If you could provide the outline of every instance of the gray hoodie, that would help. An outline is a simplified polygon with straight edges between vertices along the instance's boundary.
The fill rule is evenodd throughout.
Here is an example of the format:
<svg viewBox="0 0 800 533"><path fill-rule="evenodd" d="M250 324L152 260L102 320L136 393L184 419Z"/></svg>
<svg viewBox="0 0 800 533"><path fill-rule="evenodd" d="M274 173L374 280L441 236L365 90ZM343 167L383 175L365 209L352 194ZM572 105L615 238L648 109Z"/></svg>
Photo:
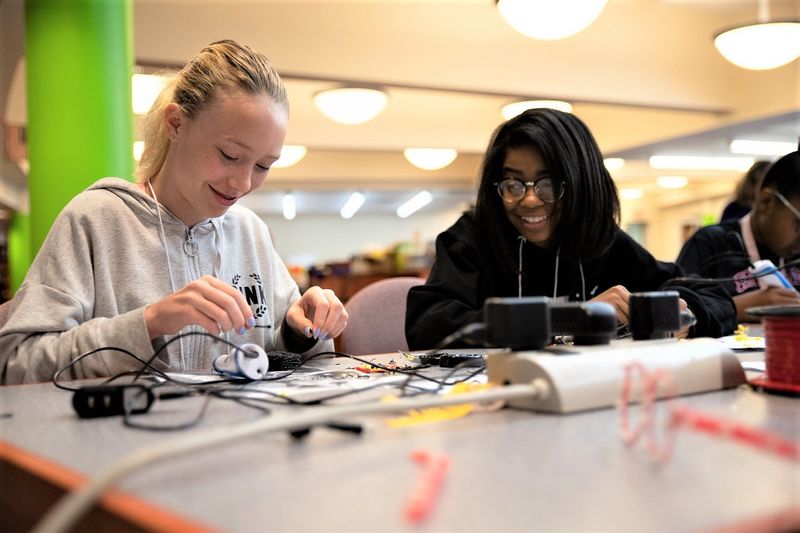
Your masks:
<svg viewBox="0 0 800 533"><path fill-rule="evenodd" d="M244 334L228 333L228 341L238 344L253 342L267 350L287 350L282 331L285 313L290 304L299 297L299 289L273 248L269 229L261 219L246 208L234 204L223 216L188 227L162 206L161 215L166 241L163 245L155 202L131 183L118 178L104 178L74 198L58 216L13 301L8 321L0 332L0 383L18 383L48 380L67 362L96 348L111 347L127 350L146 360L169 339L150 340L144 320L144 308L203 275L213 275L240 290L253 311L257 326ZM209 369L214 356L230 351L228 347L206 336L193 335L173 343L153 362L161 369L181 370L181 350L186 369ZM118 351L105 351L84 358L67 377L82 378L111 375L142 367L136 360ZM306 354L333 349L332 341L314 343ZM204 331L194 326L181 331Z"/></svg>

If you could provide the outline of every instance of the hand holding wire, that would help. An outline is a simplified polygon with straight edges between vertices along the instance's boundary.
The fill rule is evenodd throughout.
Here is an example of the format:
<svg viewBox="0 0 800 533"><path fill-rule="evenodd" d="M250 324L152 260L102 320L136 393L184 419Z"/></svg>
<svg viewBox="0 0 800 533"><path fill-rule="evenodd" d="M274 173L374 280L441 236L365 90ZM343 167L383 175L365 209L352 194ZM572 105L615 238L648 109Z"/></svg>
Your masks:
<svg viewBox="0 0 800 533"><path fill-rule="evenodd" d="M185 286L162 299L146 307L144 316L151 339L166 335L175 334L188 325L198 325L214 335L233 330L242 333L255 324L252 312L241 293L230 285L212 276L207 275L189 283Z"/></svg>
<svg viewBox="0 0 800 533"><path fill-rule="evenodd" d="M629 322L629 305L630 293L627 288L621 285L615 285L588 301L597 302L605 302L610 304L615 308L619 325L627 325Z"/></svg>
<svg viewBox="0 0 800 533"><path fill-rule="evenodd" d="M286 315L286 323L295 330L310 338L325 340L332 339L340 335L347 325L348 314L342 303L332 290L315 286L310 288L288 308Z"/></svg>

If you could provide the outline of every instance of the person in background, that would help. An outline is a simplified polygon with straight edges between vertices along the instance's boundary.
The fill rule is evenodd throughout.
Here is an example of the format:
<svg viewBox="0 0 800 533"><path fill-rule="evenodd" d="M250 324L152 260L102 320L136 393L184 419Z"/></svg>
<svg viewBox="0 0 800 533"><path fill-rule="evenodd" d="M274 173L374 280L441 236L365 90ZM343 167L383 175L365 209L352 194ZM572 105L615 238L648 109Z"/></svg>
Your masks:
<svg viewBox="0 0 800 533"><path fill-rule="evenodd" d="M726 205L720 218L720 222L724 222L730 220L738 220L750 211L756 199L756 195L764 175L770 165L770 161L756 161L738 183L735 190L735 196L733 200Z"/></svg>
<svg viewBox="0 0 800 533"><path fill-rule="evenodd" d="M747 321L746 308L767 305L800 304L800 296L796 290L766 286L765 281L752 277L749 268L754 261L768 259L777 267L800 260L800 154L796 151L781 158L770 167L763 179L752 212L738 220L725 222L701 228L684 245L676 261L687 272L710 278L732 278L725 286L735 302L739 321ZM800 289L800 266L793 264L783 269L784 276L796 289Z"/></svg>
<svg viewBox="0 0 800 533"><path fill-rule="evenodd" d="M69 202L54 223L13 302L8 320L0 333L0 382L6 384L50 380L58 369L82 354L105 346L127 351L148 360L178 332L223 334L232 344L255 343L267 350L285 350L307 354L334 348L332 341L346 326L347 314L334 292L313 287L302 295L273 247L267 225L253 213L236 202L261 186L283 147L288 117L288 98L278 74L264 56L234 41L218 41L206 47L179 72L160 95L144 121L145 145L135 184L119 178L103 178ZM214 356L231 351L229 347L202 334L180 337L154 360L155 367L166 370L209 369ZM139 362L116 351L102 351L72 367L72 378L108 376L142 367Z"/></svg>
<svg viewBox="0 0 800 533"><path fill-rule="evenodd" d="M436 259L426 284L411 288L407 299L406 334L410 349L430 349L468 323L482 321L484 301L490 297L546 296L558 300L607 302L615 307L619 324L628 324L628 303L630 292L658 290L668 279L683 275L676 265L658 261L618 227L619 203L615 185L605 166L598 146L586 125L572 114L549 109L531 109L501 125L492 137L484 161L475 210L465 213L453 226L438 236L436 243ZM676 288L697 319L697 325L681 334L722 336L733 330L736 324L734 306L725 292L702 294L683 287Z"/></svg>

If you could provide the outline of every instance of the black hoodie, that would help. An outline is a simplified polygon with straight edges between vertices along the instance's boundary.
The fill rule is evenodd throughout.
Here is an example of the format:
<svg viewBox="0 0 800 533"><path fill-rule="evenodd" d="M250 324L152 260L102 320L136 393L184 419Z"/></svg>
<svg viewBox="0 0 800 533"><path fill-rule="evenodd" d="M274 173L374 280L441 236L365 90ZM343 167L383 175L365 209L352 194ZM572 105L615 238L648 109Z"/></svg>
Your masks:
<svg viewBox="0 0 800 533"><path fill-rule="evenodd" d="M450 228L438 236L436 243L436 260L426 284L411 288L408 296L405 327L408 344L412 350L430 349L466 324L482 321L484 301L490 297L544 296L567 297L571 301L589 300L616 285L623 285L631 292L659 290L665 281L682 275L681 268L674 264L659 261L619 228L609 250L596 259L581 262L558 254L556 250L542 248L512 235L506 244L520 264L521 277L503 257L497 257L479 242L479 234L473 213L466 213ZM698 319L689 336L721 336L731 333L737 325L735 305L723 290L712 288L693 291L685 287L670 286L669 290L677 290Z"/></svg>

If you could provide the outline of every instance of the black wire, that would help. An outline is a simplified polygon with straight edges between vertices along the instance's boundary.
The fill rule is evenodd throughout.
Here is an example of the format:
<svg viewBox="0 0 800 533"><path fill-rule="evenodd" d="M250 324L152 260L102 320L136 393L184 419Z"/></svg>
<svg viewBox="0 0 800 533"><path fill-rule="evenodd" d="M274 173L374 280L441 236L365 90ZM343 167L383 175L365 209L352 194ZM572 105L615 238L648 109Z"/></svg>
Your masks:
<svg viewBox="0 0 800 533"><path fill-rule="evenodd" d="M673 285L703 286L708 285L715 285L750 279L754 280L761 277L769 275L773 271L766 271L758 274L749 273L742 277L734 279L733 277L709 278L686 276L672 278L667 280L661 285L660 290ZM800 258L784 263L781 267L774 267L778 270L783 270L791 266L800 264Z"/></svg>
<svg viewBox="0 0 800 533"><path fill-rule="evenodd" d="M252 380L230 378L196 382L184 382L153 366L153 362L169 345L183 337L198 335L210 337L235 349L239 347L223 338L204 332L190 332L177 335L168 341L146 360L123 348L103 347L82 354L59 369L53 377L53 383L58 388L74 392L80 389L68 387L59 383L61 375L87 357L106 350L120 352L136 360L142 365L141 369L122 372L107 379L104 383L108 384L124 377L132 376L133 383L147 377L159 380L146 388L150 392L168 384L179 386L179 391L165 391L154 395L160 400L183 398L199 394L204 396L202 407L194 418L184 423L164 425L145 424L135 421L131 411L134 401L126 403L122 421L126 427L152 431L174 431L194 427L202 421L212 398L234 401L241 405L258 410L264 414L271 414L271 410L265 405L287 405L304 406L319 405L348 396L387 386L387 383L375 383L367 386L339 392L311 400L299 400L267 390L250 389L246 387ZM342 352L328 351L316 353L305 359L297 367L261 381L276 381L286 378L307 365L312 360L328 355L343 357L389 372L408 375L406 381L399 387L401 395L406 395L408 389L417 388L417 394L438 392L444 387L467 381L482 371L483 367L463 378L450 381L450 379L465 363L457 365L442 379L433 378L419 373L425 366L409 368L392 367ZM438 387L433 390L415 387L411 383L414 378L436 383ZM482 329L482 324L471 324L461 330L460 335L465 336ZM268 354L294 354L276 351ZM355 431L360 428L347 426L348 430ZM239 395L246 392L247 398Z"/></svg>

